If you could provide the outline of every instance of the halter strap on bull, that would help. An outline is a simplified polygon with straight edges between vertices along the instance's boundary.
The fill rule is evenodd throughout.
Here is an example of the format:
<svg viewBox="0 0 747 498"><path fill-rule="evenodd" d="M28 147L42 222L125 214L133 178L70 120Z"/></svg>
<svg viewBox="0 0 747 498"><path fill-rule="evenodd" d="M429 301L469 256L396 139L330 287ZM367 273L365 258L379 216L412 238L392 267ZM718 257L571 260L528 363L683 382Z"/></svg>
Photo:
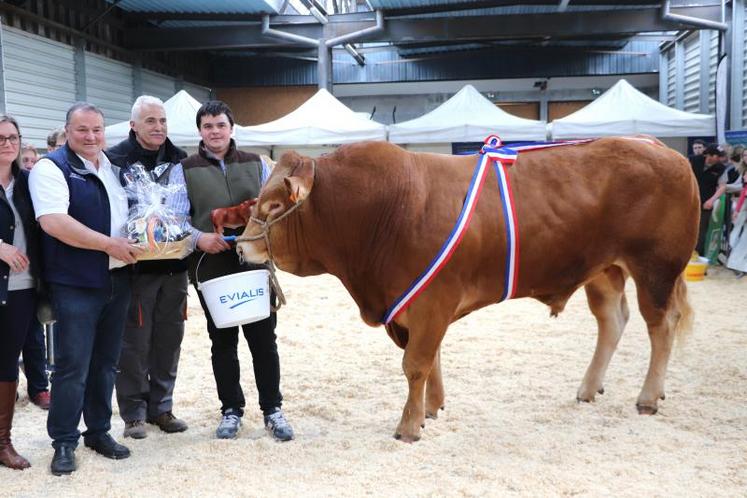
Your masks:
<svg viewBox="0 0 747 498"><path fill-rule="evenodd" d="M518 222L514 205L514 199L507 169L514 164L519 152L561 146L588 143L592 139L557 142L525 143L504 147L498 135L490 135L484 142L461 211L453 229L436 255L425 269L386 312L381 320L382 324L388 324L412 304L415 298L423 292L449 260L457 248L468 228L479 198L491 161L496 172L497 179L506 230L507 254L505 265L503 293L500 301L510 299L515 295L518 279L519 241Z"/></svg>
<svg viewBox="0 0 747 498"><path fill-rule="evenodd" d="M276 275L274 261L272 254L270 239L270 230L273 225L281 221L287 217L300 207L304 203L304 198L300 198L290 208L279 216L270 220L262 220L252 215L249 219L250 222L258 224L262 230L258 235L249 236L231 237L230 240L238 242L243 241L251 241L264 239L267 248L268 256L268 260L266 267L270 275L270 284L276 294L278 303L276 307L273 307L273 311L279 310L282 306L286 304L286 300ZM316 161L312 160L312 171L316 171ZM229 240L229 237L224 237L225 240Z"/></svg>

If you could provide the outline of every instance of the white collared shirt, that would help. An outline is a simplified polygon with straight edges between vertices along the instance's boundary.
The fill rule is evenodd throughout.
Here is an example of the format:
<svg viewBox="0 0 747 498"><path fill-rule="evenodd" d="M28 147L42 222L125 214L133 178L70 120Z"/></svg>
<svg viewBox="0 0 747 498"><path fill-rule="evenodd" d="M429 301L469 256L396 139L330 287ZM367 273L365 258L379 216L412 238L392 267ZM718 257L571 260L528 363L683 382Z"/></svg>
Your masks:
<svg viewBox="0 0 747 498"><path fill-rule="evenodd" d="M37 219L44 215L51 214L68 214L70 192L62 171L49 159L43 158L36 163L30 173L29 186ZM115 237L123 237L128 214L128 203L126 194L112 165L104 153L99 152L99 169L90 161L78 155L87 170L94 174L102 181L108 196L110 211L110 236ZM125 266L125 262L109 257L109 269Z"/></svg>

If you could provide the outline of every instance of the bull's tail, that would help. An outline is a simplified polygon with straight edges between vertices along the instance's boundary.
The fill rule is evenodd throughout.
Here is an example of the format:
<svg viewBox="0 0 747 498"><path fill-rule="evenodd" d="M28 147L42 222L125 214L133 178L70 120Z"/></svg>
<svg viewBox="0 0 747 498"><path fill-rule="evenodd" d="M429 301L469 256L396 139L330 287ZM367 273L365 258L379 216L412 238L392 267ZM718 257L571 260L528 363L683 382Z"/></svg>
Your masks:
<svg viewBox="0 0 747 498"><path fill-rule="evenodd" d="M681 273L676 280L672 300L672 310L675 314L676 320L674 324L674 332L677 348L681 350L683 348L692 332L694 313L688 299L686 284Z"/></svg>

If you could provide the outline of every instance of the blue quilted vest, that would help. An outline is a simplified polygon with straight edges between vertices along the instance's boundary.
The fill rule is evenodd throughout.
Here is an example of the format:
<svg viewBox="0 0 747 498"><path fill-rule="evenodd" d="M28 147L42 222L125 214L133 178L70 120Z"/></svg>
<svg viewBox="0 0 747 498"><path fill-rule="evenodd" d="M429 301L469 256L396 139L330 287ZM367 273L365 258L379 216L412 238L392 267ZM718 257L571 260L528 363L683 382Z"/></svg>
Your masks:
<svg viewBox="0 0 747 498"><path fill-rule="evenodd" d="M109 237L111 220L109 200L103 183L96 175L88 171L79 157L69 149L67 144L46 156L63 172L70 194L69 215L89 228ZM109 257L106 252L72 247L44 233L42 239L42 247L44 278L47 282L66 285L91 288L100 288L110 285L109 264Z"/></svg>

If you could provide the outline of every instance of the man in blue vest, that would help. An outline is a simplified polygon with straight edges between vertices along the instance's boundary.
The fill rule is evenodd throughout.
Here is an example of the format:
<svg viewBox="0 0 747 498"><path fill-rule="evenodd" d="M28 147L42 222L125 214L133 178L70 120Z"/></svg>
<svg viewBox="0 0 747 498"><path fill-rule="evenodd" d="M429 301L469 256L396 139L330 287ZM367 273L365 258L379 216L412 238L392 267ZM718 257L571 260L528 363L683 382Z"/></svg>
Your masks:
<svg viewBox="0 0 747 498"><path fill-rule="evenodd" d="M87 429L83 434L85 446L110 459L129 458L129 450L115 441L109 434L112 412L111 401L125 320L130 298L130 277L128 264L134 263L140 251L121 235L126 221L128 208L126 195L119 181L117 172L102 151L105 143L103 114L97 107L81 101L67 110L65 129L68 143L37 163L30 176L30 188L37 218L44 232L42 242L43 278L47 282L56 319L56 369L52 377L52 396L47 425L55 452L51 465L53 475L69 474L76 470L75 450L80 436L78 425L82 413Z"/></svg>

